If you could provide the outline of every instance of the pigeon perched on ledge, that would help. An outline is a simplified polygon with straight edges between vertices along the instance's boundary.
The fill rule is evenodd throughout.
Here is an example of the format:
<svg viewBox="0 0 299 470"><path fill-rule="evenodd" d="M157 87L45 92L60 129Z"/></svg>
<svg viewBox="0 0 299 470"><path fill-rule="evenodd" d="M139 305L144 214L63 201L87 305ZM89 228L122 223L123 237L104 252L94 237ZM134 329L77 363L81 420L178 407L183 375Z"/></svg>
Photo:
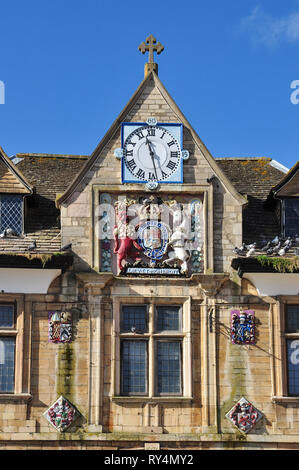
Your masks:
<svg viewBox="0 0 299 470"><path fill-rule="evenodd" d="M62 252L63 251L70 251L72 247L72 243L70 243L62 247L60 251Z"/></svg>
<svg viewBox="0 0 299 470"><path fill-rule="evenodd" d="M32 251L36 249L36 242L34 239L33 242L27 247L26 251Z"/></svg>
<svg viewBox="0 0 299 470"><path fill-rule="evenodd" d="M233 252L238 255L243 256L247 255L246 254L246 246L244 242L240 248L236 247L234 248Z"/></svg>

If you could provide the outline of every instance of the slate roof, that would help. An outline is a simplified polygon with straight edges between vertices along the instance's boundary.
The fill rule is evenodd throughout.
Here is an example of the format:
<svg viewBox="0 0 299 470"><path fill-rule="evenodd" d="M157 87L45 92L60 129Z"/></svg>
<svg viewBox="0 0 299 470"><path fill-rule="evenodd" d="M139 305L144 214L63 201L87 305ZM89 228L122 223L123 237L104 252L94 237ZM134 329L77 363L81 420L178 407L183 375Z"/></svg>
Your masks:
<svg viewBox="0 0 299 470"><path fill-rule="evenodd" d="M21 160L15 165L34 189L34 193L26 198L25 233L24 237L0 239L0 252L13 252L24 253L34 239L37 243L36 253L49 253L58 252L61 248L60 225L60 213L55 204L58 194L64 193L71 183L82 170L87 161L91 157L78 155L24 154L17 154L16 158ZM236 191L247 196L248 204L243 207L243 239L247 243L273 237L279 233L279 225L273 211L266 210L264 203L269 195L271 189L279 183L286 174L274 166L271 158L216 158L217 163L223 172L233 185Z"/></svg>
<svg viewBox="0 0 299 470"><path fill-rule="evenodd" d="M280 182L285 175L283 171L274 166L272 159L263 157L259 158L247 157L249 158L216 158L217 162L240 194L247 196L248 204L243 209L243 242L248 243L256 241L267 240L272 239L280 233L280 226L274 212L266 209L264 204L272 188Z"/></svg>
<svg viewBox="0 0 299 470"><path fill-rule="evenodd" d="M77 174L78 174L88 158L87 156L75 155L26 154L17 154L16 158L21 159L16 165L17 169L21 172L34 189L34 193L26 198L26 205L24 231L24 237L16 237L0 239L0 252L26 252L29 245L35 240L37 244L34 253L49 253L58 252L61 248L60 225L60 212L56 207L55 203L57 195L63 193Z"/></svg>

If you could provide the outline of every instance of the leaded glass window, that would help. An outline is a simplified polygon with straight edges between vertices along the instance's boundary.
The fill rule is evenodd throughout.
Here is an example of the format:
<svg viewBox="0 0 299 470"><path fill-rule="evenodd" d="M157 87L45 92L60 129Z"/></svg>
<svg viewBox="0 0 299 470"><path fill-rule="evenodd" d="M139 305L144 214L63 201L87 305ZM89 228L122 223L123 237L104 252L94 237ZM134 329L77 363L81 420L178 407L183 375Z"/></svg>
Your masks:
<svg viewBox="0 0 299 470"><path fill-rule="evenodd" d="M1 233L8 229L12 229L15 234L20 235L23 230L23 195L13 195L9 194L5 195L3 193L0 197L0 229Z"/></svg>
<svg viewBox="0 0 299 470"><path fill-rule="evenodd" d="M181 394L181 341L157 341L157 390L158 394L172 395L173 394Z"/></svg>
<svg viewBox="0 0 299 470"><path fill-rule="evenodd" d="M182 353L185 336L182 314L182 305L156 305L150 302L149 304L139 305L122 305L120 309L119 337L120 351L120 385L119 390L120 394L125 396L144 395L182 395L184 389L182 379Z"/></svg>
<svg viewBox="0 0 299 470"><path fill-rule="evenodd" d="M1 304L0 307L0 328L12 328L14 325L14 305L10 304Z"/></svg>
<svg viewBox="0 0 299 470"><path fill-rule="evenodd" d="M299 396L299 304L287 304L285 307L286 333L287 366L288 388L288 394L291 396Z"/></svg>
<svg viewBox="0 0 299 470"><path fill-rule="evenodd" d="M15 362L15 337L2 337L1 335L0 340L0 392L5 393L3 392L10 393L14 392L14 384Z"/></svg>
<svg viewBox="0 0 299 470"><path fill-rule="evenodd" d="M287 305L286 308L286 331L289 332L298 332L299 334L299 305Z"/></svg>
<svg viewBox="0 0 299 470"><path fill-rule="evenodd" d="M122 340L121 357L121 389L123 395L145 395L147 392L147 342L143 340Z"/></svg>
<svg viewBox="0 0 299 470"><path fill-rule="evenodd" d="M123 306L121 316L121 332L147 332L147 308L145 304L140 306L136 305L137 306Z"/></svg>
<svg viewBox="0 0 299 470"><path fill-rule="evenodd" d="M285 236L294 236L299 233L299 198L288 198L284 199L284 218L285 232Z"/></svg>
<svg viewBox="0 0 299 470"><path fill-rule="evenodd" d="M162 332L163 331L181 331L181 306L156 306L156 331Z"/></svg>

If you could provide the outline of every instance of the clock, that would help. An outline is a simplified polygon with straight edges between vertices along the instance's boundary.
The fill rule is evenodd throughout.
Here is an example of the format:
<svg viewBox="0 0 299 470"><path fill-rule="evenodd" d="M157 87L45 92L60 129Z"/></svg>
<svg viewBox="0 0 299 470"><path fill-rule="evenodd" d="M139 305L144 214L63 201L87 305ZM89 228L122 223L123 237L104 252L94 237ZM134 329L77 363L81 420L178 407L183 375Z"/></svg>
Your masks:
<svg viewBox="0 0 299 470"><path fill-rule="evenodd" d="M115 157L122 159L122 183L146 183L149 189L155 189L159 183L183 183L183 160L189 157L188 151L182 150L182 124L157 123L156 118L149 118L146 123L122 123L122 148L115 151Z"/></svg>

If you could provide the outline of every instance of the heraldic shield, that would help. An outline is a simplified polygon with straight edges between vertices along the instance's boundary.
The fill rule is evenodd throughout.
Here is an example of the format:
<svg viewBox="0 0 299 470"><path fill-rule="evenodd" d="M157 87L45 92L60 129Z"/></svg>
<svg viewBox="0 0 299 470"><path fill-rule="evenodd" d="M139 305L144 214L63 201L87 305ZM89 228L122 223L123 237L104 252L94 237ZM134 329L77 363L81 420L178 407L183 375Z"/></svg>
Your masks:
<svg viewBox="0 0 299 470"><path fill-rule="evenodd" d="M137 235L139 245L143 248L145 255L150 258L153 263L162 259L166 251L168 243L169 237L169 232L167 226L161 222L156 220L152 220L144 223L139 227Z"/></svg>

